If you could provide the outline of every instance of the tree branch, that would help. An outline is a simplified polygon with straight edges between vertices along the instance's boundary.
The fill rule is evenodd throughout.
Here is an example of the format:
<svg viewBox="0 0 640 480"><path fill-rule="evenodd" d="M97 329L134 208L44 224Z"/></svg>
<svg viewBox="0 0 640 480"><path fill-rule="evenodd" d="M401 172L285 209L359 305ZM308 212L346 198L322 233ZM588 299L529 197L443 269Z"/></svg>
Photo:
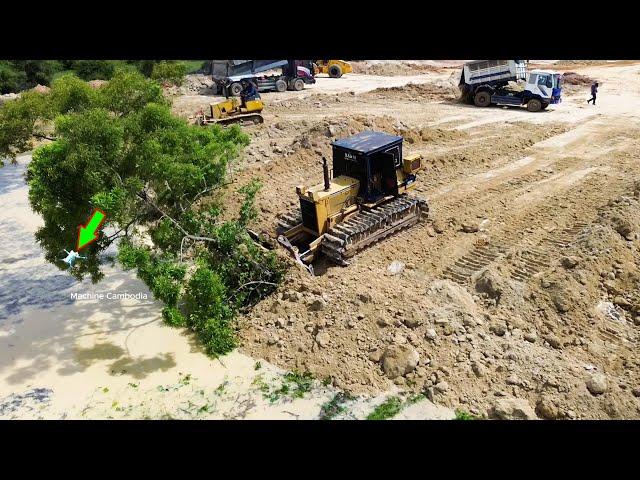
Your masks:
<svg viewBox="0 0 640 480"><path fill-rule="evenodd" d="M53 141L57 140L57 138L55 137L50 137L43 134L33 133L33 136L37 138L40 138Z"/></svg>

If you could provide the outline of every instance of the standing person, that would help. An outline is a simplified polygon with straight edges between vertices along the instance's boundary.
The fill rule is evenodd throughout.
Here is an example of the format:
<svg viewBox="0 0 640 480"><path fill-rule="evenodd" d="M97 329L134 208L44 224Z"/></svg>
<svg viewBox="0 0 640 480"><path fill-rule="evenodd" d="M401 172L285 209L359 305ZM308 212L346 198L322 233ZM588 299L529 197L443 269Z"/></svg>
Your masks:
<svg viewBox="0 0 640 480"><path fill-rule="evenodd" d="M596 99L598 87L598 82L596 82L591 85L591 93L592 97L586 101L589 103L592 101L594 106L596 105Z"/></svg>

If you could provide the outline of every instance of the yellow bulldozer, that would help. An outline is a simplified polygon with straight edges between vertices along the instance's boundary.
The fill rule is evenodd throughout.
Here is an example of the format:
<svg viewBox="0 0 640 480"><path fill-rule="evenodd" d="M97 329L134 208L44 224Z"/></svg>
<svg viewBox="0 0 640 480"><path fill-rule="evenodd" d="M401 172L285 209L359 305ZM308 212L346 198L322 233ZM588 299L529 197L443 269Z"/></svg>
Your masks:
<svg viewBox="0 0 640 480"><path fill-rule="evenodd" d="M316 60L314 64L314 74L316 75L321 73L324 74L328 74L332 78L340 78L344 74L351 73L353 70L351 64L342 60Z"/></svg>
<svg viewBox="0 0 640 480"><path fill-rule="evenodd" d="M244 102L238 97L231 97L222 102L214 104L210 104L210 110L208 115L203 112L199 112L196 117L196 122L199 126L213 123L223 125L227 125L236 123L243 124L256 124L263 123L264 119L260 113L264 108L264 104L260 99L248 100Z"/></svg>
<svg viewBox="0 0 640 480"><path fill-rule="evenodd" d="M300 204L300 211L293 214L285 214L280 217L277 228L278 242L288 249L299 263L313 273L312 263L320 252L339 265L348 265L348 259L367 246L400 230L416 224L429 210L427 201L406 194L415 186L418 172L424 169L423 158L418 154L402 157L403 137L372 131L364 131L351 137L333 142L333 179L327 161L323 158L324 182L313 186L298 186L296 190Z"/></svg>

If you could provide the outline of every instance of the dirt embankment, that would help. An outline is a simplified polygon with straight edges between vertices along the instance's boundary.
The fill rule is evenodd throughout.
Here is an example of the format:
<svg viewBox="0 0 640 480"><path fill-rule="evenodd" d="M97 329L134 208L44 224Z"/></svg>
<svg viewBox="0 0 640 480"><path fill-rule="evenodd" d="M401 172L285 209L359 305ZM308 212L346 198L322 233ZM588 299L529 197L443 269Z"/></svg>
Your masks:
<svg viewBox="0 0 640 480"><path fill-rule="evenodd" d="M370 128L405 136L405 153L422 152L428 163L415 192L430 201L430 221L392 237L359 254L346 268L319 261L314 278L294 267L278 295L261 303L242 323L243 350L287 367L310 371L349 391L374 393L393 386L427 394L438 403L496 418L636 418L639 413L640 378L634 349L638 342L640 241L639 188L635 160L640 153L638 119L618 119L610 109L604 117L582 113L582 102L569 98L562 107L580 113L574 118L552 111L534 117L517 109L478 109L440 101L445 93L440 87L411 85L401 88L384 88L335 100L331 95L315 97L321 108L302 102L278 109L275 124L256 128L244 169L236 174L238 185L257 175L265 185L257 200L262 213L259 229L272 234L277 215L297 207L295 185L321 181L321 156L331 157L330 141ZM383 113L390 104L403 113Z"/></svg>

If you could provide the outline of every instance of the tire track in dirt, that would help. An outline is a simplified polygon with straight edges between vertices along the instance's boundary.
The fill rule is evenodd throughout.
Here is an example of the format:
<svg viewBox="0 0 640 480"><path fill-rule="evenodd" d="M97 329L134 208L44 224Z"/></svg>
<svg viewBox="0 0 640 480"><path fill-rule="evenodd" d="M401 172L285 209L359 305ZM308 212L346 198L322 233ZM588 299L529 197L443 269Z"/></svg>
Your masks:
<svg viewBox="0 0 640 480"><path fill-rule="evenodd" d="M530 154L514 162L507 163L492 170L462 179L450 186L441 187L426 197L442 221L446 215L486 218L492 217L491 224L505 224L502 229L490 228L490 244L470 245L470 238L463 234L456 234L453 240L447 234L443 240L428 238L426 225L419 225L404 234L402 241L396 242L392 239L373 247L372 257L390 258L400 254L405 258L409 252L415 258L423 258L428 250L427 260L432 263L424 268L440 275L448 268L452 280L463 281L505 255L513 248L514 242L522 240L523 232L535 225L535 232L527 233L530 244L535 236L537 241L550 230L564 227L570 235L574 231L564 212L570 212L570 218L589 213L588 205L596 206L609 200L617 189L613 171L609 177L611 185L605 185L600 177L589 182L584 192L582 183L588 176L605 173L607 167L602 165L613 151L620 152L628 146L629 136L615 136L617 147L610 144L611 129L603 130L598 122L580 125L575 129L539 143L527 150ZM553 167L561 171L541 179L540 169ZM461 269L472 267L470 276L447 264L452 257ZM554 152L557 146L571 146L572 156ZM538 262L543 266L545 262L532 255L531 266ZM568 191L575 191L579 195L572 201ZM603 197L600 193L608 188L609 195ZM400 243L404 246L401 254Z"/></svg>

